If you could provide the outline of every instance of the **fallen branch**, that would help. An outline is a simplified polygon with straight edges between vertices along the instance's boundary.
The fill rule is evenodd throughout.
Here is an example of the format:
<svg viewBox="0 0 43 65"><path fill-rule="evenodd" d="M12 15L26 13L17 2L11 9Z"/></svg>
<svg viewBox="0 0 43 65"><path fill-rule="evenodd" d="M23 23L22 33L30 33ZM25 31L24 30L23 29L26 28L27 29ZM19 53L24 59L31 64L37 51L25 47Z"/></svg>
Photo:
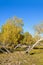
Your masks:
<svg viewBox="0 0 43 65"><path fill-rule="evenodd" d="M21 46L21 44L18 44L14 49L15 51L16 48Z"/></svg>
<svg viewBox="0 0 43 65"><path fill-rule="evenodd" d="M39 42L43 40L43 38L42 38L36 42L32 47L27 49L28 54Z"/></svg>

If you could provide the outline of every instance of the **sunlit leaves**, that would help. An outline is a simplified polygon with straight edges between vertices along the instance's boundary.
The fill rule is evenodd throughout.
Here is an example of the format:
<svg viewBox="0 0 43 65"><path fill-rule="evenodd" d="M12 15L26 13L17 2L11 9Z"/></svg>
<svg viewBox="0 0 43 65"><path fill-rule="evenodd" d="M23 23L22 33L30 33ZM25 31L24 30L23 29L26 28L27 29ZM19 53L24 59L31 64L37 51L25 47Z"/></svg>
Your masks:
<svg viewBox="0 0 43 65"><path fill-rule="evenodd" d="M19 43L20 42L17 42L21 40L20 36L21 38L21 34L23 31L22 27L21 23L22 25L22 20L21 20L17 18L15 19L9 19L2 27L1 34L2 32L2 39L3 37L2 43L6 45L8 44L11 45L9 44L14 44L15 45Z"/></svg>

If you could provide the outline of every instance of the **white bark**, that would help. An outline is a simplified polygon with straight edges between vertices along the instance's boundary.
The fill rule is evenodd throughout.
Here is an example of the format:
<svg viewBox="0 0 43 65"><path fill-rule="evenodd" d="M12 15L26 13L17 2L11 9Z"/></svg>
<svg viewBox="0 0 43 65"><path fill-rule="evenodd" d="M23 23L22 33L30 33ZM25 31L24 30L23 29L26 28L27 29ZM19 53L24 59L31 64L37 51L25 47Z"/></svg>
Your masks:
<svg viewBox="0 0 43 65"><path fill-rule="evenodd" d="M0 47L0 51L4 53L6 53L1 49Z"/></svg>
<svg viewBox="0 0 43 65"><path fill-rule="evenodd" d="M1 43L1 46L8 52L6 53L10 53L11 52L7 49L6 48L4 45L4 44ZM4 54L5 52L5 51L1 49L0 49Z"/></svg>
<svg viewBox="0 0 43 65"><path fill-rule="evenodd" d="M6 53L10 53L11 52L7 49L5 48L7 47L2 47L8 52Z"/></svg>
<svg viewBox="0 0 43 65"><path fill-rule="evenodd" d="M40 39L34 44L33 45L29 50L28 48L28 52L30 52L39 42L43 40L43 38Z"/></svg>
<svg viewBox="0 0 43 65"><path fill-rule="evenodd" d="M16 48L21 46L21 44L19 44L13 49L17 49Z"/></svg>

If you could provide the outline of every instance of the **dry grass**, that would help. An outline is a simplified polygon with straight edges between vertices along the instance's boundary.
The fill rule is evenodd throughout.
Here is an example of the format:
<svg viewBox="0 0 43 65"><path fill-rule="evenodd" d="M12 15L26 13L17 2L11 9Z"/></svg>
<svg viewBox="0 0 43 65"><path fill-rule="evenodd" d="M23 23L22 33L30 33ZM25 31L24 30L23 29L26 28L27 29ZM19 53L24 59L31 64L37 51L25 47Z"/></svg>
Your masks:
<svg viewBox="0 0 43 65"><path fill-rule="evenodd" d="M34 53L36 54L31 55L27 54L23 51L15 51L14 53L6 54L0 54L0 65L43 65L43 53ZM33 49L33 52L37 51L36 52L39 50L36 51L35 49L35 51Z"/></svg>

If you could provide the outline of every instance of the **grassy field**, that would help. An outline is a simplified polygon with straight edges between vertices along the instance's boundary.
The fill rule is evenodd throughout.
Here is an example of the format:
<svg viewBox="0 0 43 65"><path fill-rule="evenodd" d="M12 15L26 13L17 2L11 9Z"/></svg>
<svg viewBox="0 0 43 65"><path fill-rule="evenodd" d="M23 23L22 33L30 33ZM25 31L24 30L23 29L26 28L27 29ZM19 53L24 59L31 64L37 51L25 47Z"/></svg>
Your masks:
<svg viewBox="0 0 43 65"><path fill-rule="evenodd" d="M43 49L35 49L37 50L33 50L29 53L31 54L26 54L25 51L15 51L14 53L4 54L0 54L0 65L43 65Z"/></svg>

